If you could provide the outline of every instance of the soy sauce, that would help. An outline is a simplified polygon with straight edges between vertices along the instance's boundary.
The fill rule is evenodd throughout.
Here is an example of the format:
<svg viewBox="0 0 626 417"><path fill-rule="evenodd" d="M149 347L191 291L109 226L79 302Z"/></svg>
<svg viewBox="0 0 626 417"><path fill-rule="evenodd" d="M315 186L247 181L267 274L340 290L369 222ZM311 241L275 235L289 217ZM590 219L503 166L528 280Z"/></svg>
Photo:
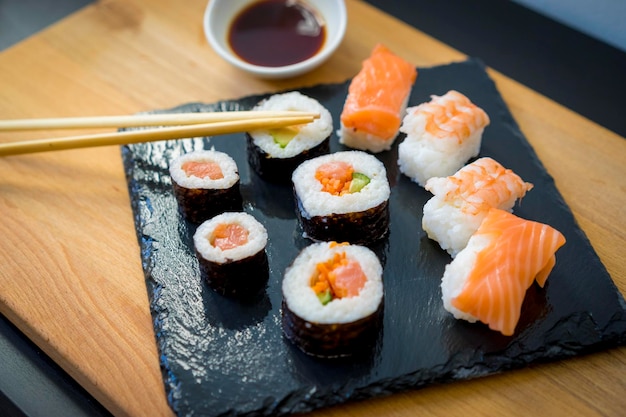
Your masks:
<svg viewBox="0 0 626 417"><path fill-rule="evenodd" d="M276 67L298 63L311 57L317 53L323 45L326 37L326 28L316 15L315 11L302 1L295 0L262 0L252 4L240 12L235 18L230 27L228 38L229 43L234 52L242 59L251 64L269 67Z"/></svg>

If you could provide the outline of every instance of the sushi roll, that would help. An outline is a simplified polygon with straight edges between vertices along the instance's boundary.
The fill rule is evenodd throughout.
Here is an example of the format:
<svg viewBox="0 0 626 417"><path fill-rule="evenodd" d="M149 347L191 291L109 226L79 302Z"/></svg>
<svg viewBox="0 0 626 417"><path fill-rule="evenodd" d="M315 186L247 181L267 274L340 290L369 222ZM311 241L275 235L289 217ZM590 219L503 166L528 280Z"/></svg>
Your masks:
<svg viewBox="0 0 626 417"><path fill-rule="evenodd" d="M566 243L564 236L557 230L548 225L523 219L503 210L491 208L476 233L471 237L468 244L445 269L441 285L444 308L456 318L473 322L480 321L486 324L492 329L508 336L513 334L520 318L522 305L527 289L536 281L540 287L544 286L549 275L556 263L555 252Z"/></svg>
<svg viewBox="0 0 626 417"><path fill-rule="evenodd" d="M228 211L240 211L242 207L242 198L240 192L240 179L236 163L228 154L213 150L203 150L190 152L182 155L171 162L169 169L174 193L181 212L184 218L196 224L208 219L215 215Z"/></svg>
<svg viewBox="0 0 626 417"><path fill-rule="evenodd" d="M341 125L338 134L341 143L352 148L376 153L390 149L398 134L402 118L405 112L413 85L417 77L417 69L408 62L395 55L383 45L378 44L373 50L369 58L362 63L362 68L350 83L347 97L340 117Z"/></svg>
<svg viewBox="0 0 626 417"><path fill-rule="evenodd" d="M265 227L252 216L243 212L231 212L218 215L202 223L197 229L193 237L194 246L199 263L200 273L211 289L220 294L237 298L247 298L259 293L265 286L269 277L268 261L265 249L268 237Z"/></svg>
<svg viewBox="0 0 626 417"><path fill-rule="evenodd" d="M430 191L433 195L423 207L422 227L426 231L429 238L438 242L441 248L445 250L453 257L466 246L472 234L477 230L490 208L496 208L511 211L518 200L525 196L526 192L533 188L532 184L524 181L511 170L504 167L492 158L483 157L463 167L452 176L430 178L425 185L426 190Z"/></svg>
<svg viewBox="0 0 626 417"><path fill-rule="evenodd" d="M285 272L282 284L282 326L284 335L296 346L307 354L322 357L337 357L357 355L370 352L380 332L383 312L383 295L382 266L375 254L367 247L331 242L324 242L311 245L302 250Z"/></svg>
<svg viewBox="0 0 626 417"><path fill-rule="evenodd" d="M361 151L344 151L318 157L304 162L294 171L292 178L296 202L296 213L303 230L305 237L318 241L345 241L357 244L366 244L374 242L387 234L389 225L389 203L390 189L384 164L372 155Z"/></svg>
<svg viewBox="0 0 626 417"><path fill-rule="evenodd" d="M432 95L430 101L408 109L399 130L407 135L398 148L398 164L401 172L423 187L430 177L445 177L453 174L479 153L484 129L491 122L488 116L482 109L475 105L466 96L456 91L452 90L441 96Z"/></svg>
<svg viewBox="0 0 626 417"><path fill-rule="evenodd" d="M333 129L333 121L330 112L315 99L294 91L282 94L276 94L260 102L253 110L268 111L307 111L319 113L320 117L311 123L272 129L250 131L246 133L248 158L249 164L260 177L268 181L279 183L289 183L293 170L302 162L310 158L329 153L330 139Z"/></svg>

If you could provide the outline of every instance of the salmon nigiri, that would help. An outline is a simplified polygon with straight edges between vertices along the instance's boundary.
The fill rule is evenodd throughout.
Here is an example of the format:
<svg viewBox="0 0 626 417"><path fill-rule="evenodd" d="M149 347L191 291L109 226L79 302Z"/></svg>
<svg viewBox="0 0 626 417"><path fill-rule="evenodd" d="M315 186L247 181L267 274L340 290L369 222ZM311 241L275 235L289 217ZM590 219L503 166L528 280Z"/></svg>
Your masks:
<svg viewBox="0 0 626 417"><path fill-rule="evenodd" d="M463 166L469 159L478 155L481 146L483 130L490 124L490 119L485 111L470 101L468 97L457 91L451 90L442 96L433 95L429 101L408 109L399 130L407 135L405 139L398 147L398 164L401 172L423 187L430 177L443 177L451 175Z"/></svg>
<svg viewBox="0 0 626 417"><path fill-rule="evenodd" d="M362 70L352 79L341 116L341 128L338 133L342 144L357 149L376 153L390 149L399 131L400 124L406 108L412 87L417 77L417 70L413 65L394 54L384 45L378 44L373 50L369 58L362 63Z"/></svg>
<svg viewBox="0 0 626 417"><path fill-rule="evenodd" d="M536 280L539 286L543 287L556 262L555 252L566 243L564 236L557 230L548 225L520 218L506 211L491 208L476 233L471 237L469 243L446 268L441 285L444 308L457 318L467 320L471 322L480 321L486 324L492 329L508 336L513 334L520 318L522 305L527 290Z"/></svg>
<svg viewBox="0 0 626 417"><path fill-rule="evenodd" d="M476 231L491 207L511 211L517 201L524 197L527 191L532 189L533 185L525 181L513 171L504 167L494 159L487 157L483 157L463 167L452 176L430 178L424 187L434 195L423 207L422 226L430 238L438 242L442 249L446 250L453 257L466 246L471 235Z"/></svg>

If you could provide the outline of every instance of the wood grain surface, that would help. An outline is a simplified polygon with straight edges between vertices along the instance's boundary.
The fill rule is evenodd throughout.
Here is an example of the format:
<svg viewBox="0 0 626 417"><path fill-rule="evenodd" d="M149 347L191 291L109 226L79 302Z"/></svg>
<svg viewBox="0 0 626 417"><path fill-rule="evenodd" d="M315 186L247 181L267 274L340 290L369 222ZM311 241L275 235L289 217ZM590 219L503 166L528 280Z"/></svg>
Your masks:
<svg viewBox="0 0 626 417"><path fill-rule="evenodd" d="M120 416L171 416L164 392L142 268L119 148L115 146L7 157L0 160L0 311L114 414ZM380 41L417 66L431 66L465 59L464 55L358 0L347 0L349 22L346 38L328 63L304 76L284 81L264 81L250 77L226 64L211 50L204 37L201 23L206 1L192 0L176 3L165 0L101 0L81 10L40 33L0 53L0 117L4 119L128 114L196 101L210 102L251 94L345 80L355 75L375 44ZM626 140L490 69L491 74L517 122L547 168L622 294L626 293L626 208ZM316 411L311 415L328 416L383 415L408 416L427 414L436 416L459 415L622 415L626 407L626 348L622 347L560 362L539 365L494 376L422 389ZM0 142L40 138L42 132L1 133ZM66 131L46 132L45 137L68 136Z"/></svg>

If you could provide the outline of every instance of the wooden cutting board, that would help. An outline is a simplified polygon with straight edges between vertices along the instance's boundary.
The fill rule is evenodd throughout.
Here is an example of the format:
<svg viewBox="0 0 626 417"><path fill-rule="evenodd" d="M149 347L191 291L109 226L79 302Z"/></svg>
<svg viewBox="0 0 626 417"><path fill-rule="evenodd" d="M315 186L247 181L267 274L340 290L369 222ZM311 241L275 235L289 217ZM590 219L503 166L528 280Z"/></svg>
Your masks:
<svg viewBox="0 0 626 417"><path fill-rule="evenodd" d="M170 415L164 391L131 209L118 146L2 158L0 164L0 311L115 415L149 416ZM218 58L205 41L201 23L205 0L189 0L182 6L165 0L102 0L83 9L55 25L0 54L0 117L17 118L127 114L197 101L210 102L252 94L344 80L353 76L376 42L381 42L417 66L429 66L465 59L464 55L358 0L348 0L349 24L346 38L336 54L321 68L303 77L275 82L257 80L237 71ZM490 72L513 115L555 181L622 294L626 293L626 260L622 254L626 243L626 140L568 110L496 72ZM442 416L460 410L469 415L494 414L525 414L531 410L554 413L618 415L626 406L623 375L626 370L626 349L620 348L584 357L474 381L451 384L316 412L320 415L380 414L413 415L419 410ZM0 142L67 135L71 132L0 133Z"/></svg>

